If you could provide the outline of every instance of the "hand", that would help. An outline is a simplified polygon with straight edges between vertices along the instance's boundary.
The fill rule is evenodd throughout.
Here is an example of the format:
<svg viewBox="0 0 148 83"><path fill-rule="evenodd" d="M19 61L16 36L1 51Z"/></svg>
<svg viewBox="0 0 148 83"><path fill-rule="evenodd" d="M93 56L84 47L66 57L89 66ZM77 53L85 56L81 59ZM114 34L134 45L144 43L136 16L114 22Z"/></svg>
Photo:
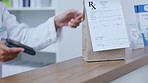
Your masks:
<svg viewBox="0 0 148 83"><path fill-rule="evenodd" d="M59 28L63 27L64 26L69 26L75 28L78 26L79 26L79 25L81 22L82 17L83 17L82 13L80 13L76 10L72 10L74 9L70 10L69 10L57 16L56 15L54 19L55 23L56 29Z"/></svg>
<svg viewBox="0 0 148 83"><path fill-rule="evenodd" d="M24 51L24 49L22 48L12 48L8 47L5 45L5 41L1 41L3 42L0 42L0 61L3 62L9 61L15 59L20 52Z"/></svg>

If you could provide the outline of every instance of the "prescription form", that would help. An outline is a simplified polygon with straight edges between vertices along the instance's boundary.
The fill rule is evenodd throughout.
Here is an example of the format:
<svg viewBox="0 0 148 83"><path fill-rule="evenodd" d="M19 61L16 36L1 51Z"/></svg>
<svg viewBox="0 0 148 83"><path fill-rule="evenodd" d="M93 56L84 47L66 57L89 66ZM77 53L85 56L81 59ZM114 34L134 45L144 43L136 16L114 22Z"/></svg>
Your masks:
<svg viewBox="0 0 148 83"><path fill-rule="evenodd" d="M125 48L130 47L129 40L128 41L128 36L124 20L124 18L122 10L121 1L119 0L85 0L85 4L86 10L88 21L89 28L91 39L93 50L94 51L101 51L115 49Z"/></svg>

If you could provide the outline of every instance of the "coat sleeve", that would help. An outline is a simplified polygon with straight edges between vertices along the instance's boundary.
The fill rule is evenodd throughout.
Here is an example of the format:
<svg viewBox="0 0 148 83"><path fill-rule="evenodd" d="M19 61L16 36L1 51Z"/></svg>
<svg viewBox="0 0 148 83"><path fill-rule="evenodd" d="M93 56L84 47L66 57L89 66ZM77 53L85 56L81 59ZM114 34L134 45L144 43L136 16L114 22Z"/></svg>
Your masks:
<svg viewBox="0 0 148 83"><path fill-rule="evenodd" d="M34 28L30 28L30 27L23 23L19 23L16 21L16 17L8 12L7 8L4 5L3 7L3 11L2 18L3 16L2 22L3 20L3 26L6 27L7 31L8 37L9 38L19 41L24 44L32 47L37 51L42 49L50 45L55 42L59 39L60 39L61 35L61 29L60 29L56 32L55 28L54 17L50 18L45 22L41 24Z"/></svg>

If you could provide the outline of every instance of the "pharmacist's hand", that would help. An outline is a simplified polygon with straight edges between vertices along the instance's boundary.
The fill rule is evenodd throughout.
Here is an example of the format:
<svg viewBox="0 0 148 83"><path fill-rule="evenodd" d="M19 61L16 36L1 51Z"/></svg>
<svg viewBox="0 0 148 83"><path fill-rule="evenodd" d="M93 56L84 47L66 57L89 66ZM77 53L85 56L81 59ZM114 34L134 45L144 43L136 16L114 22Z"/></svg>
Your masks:
<svg viewBox="0 0 148 83"><path fill-rule="evenodd" d="M5 41L1 41L3 42L0 42L0 62L4 62L9 61L15 59L20 52L24 51L24 49L22 48L12 48L8 47L5 45Z"/></svg>
<svg viewBox="0 0 148 83"><path fill-rule="evenodd" d="M78 26L79 26L80 22L81 24L82 15L83 17L82 13L81 13L76 10L73 9L69 10L57 16L56 15L54 19L56 28L60 28L64 26L69 26L75 28Z"/></svg>

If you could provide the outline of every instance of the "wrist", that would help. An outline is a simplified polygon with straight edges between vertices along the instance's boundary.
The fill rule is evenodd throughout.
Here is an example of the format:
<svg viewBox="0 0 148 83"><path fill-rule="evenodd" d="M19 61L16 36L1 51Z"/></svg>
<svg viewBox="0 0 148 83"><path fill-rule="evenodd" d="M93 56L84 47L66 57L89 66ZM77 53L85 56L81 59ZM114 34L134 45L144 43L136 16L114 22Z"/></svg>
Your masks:
<svg viewBox="0 0 148 83"><path fill-rule="evenodd" d="M55 15L54 20L56 31L60 28L64 26L60 23L59 18L60 17L56 16Z"/></svg>

